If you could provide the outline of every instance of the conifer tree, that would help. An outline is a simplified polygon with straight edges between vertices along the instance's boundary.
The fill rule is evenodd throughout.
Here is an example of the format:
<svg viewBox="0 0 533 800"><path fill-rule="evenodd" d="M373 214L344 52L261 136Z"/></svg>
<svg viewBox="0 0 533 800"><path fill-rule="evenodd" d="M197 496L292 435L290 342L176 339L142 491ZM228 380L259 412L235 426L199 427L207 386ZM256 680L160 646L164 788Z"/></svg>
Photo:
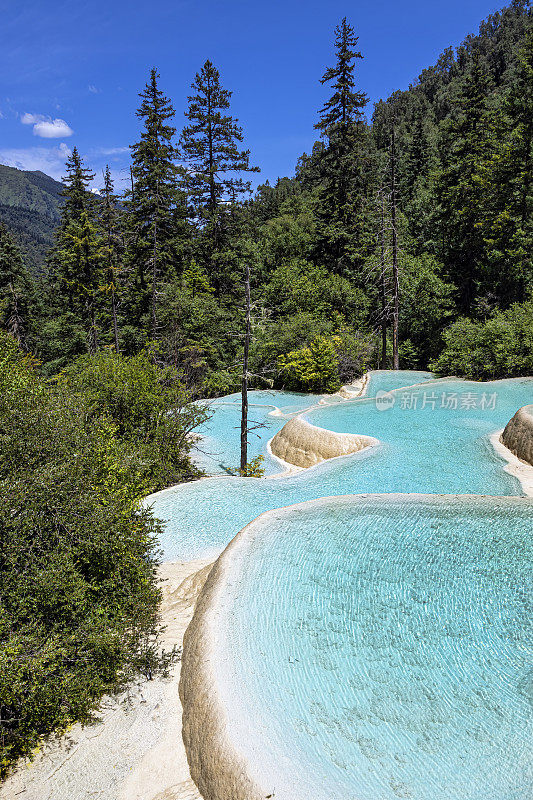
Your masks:
<svg viewBox="0 0 533 800"><path fill-rule="evenodd" d="M89 352L94 353L99 349L99 336L97 315L103 299L104 285L101 256L101 241L97 227L88 210L83 210L77 220L71 219L61 235L58 256L64 275L68 275L73 306L80 316L88 334Z"/></svg>
<svg viewBox="0 0 533 800"><path fill-rule="evenodd" d="M85 167L82 159L77 148L75 146L66 162L66 175L61 179L65 187L63 193L64 201L61 224L65 225L72 219L79 220L80 216L83 211L93 212L94 208L94 197L89 191L89 187L95 176L93 172Z"/></svg>
<svg viewBox="0 0 533 800"><path fill-rule="evenodd" d="M169 272L175 258L176 218L175 212L179 201L178 177L179 170L175 162L177 153L173 140L176 131L172 124L175 112L170 101L158 87L159 73L152 67L145 89L140 94L141 102L136 115L144 123L139 141L131 146L133 164L131 172L133 185L128 197L130 240L130 257L135 275L137 297L133 299L139 321L146 315L150 316L150 326L152 337L157 334L157 299L160 282Z"/></svg>
<svg viewBox="0 0 533 800"><path fill-rule="evenodd" d="M102 229L103 241L102 256L106 291L110 299L114 343L116 352L120 353L117 309L118 295L120 286L119 281L122 265L123 249L123 242L119 222L119 212L109 165L106 165L104 176L104 186L102 192L103 201L100 216L100 224Z"/></svg>
<svg viewBox="0 0 533 800"><path fill-rule="evenodd" d="M321 79L322 84L330 84L334 92L321 110L319 120L315 126L326 140L327 145L319 158L320 178L320 188L318 214L321 225L322 253L328 263L338 272L352 276L360 265L364 234L363 208L370 175L369 134L364 115L364 110L368 102L368 97L364 92L356 90L355 77L355 64L364 57L357 48L358 39L352 26L344 18L335 30L336 64L325 71Z"/></svg>
<svg viewBox="0 0 533 800"><path fill-rule="evenodd" d="M518 167L516 180L518 192L518 208L521 222L527 235L533 236L533 18L529 17L529 30L519 57L518 75L509 99L509 111L514 121L512 150L514 151L515 161Z"/></svg>
<svg viewBox="0 0 533 800"><path fill-rule="evenodd" d="M64 186L62 194L64 201L61 211L61 218L56 237L56 243L49 256L49 265L55 296L64 304L68 303L72 306L74 302L74 285L77 276L69 271L69 266L60 259L60 251L66 244L65 235L70 223L79 223L83 212L94 213L94 198L89 191L90 184L94 178L94 173L85 168L78 150L74 147L66 162L66 174L62 179Z"/></svg>
<svg viewBox="0 0 533 800"><path fill-rule="evenodd" d="M55 245L49 260L53 295L52 301L58 308L59 313L74 313L86 331L89 352L95 353L99 348L98 313L104 287L103 282L101 258L101 241L96 221L95 197L89 191L90 182L94 179L94 174L86 169L77 148L74 148L66 163L67 173L63 181L65 186L63 194L65 199Z"/></svg>
<svg viewBox="0 0 533 800"><path fill-rule="evenodd" d="M393 119L391 131L390 160L390 173L391 195L390 203L391 213L392 255L392 318L393 370L399 370L399 285L398 260L398 240L397 217L397 201L396 164L397 157L396 147L395 122Z"/></svg>
<svg viewBox="0 0 533 800"><path fill-rule="evenodd" d="M449 277L459 289L458 303L462 312L469 312L473 307L486 259L483 231L483 222L485 211L486 189L480 176L483 166L491 157L494 147L493 127L491 123L493 116L487 102L490 86L490 79L479 53L475 53L456 102L455 114L446 125L440 145L443 167L437 181L436 189L440 210L440 223L443 234L443 261L449 265Z"/></svg>
<svg viewBox="0 0 533 800"><path fill-rule="evenodd" d="M23 349L29 349L34 343L34 318L36 302L34 286L25 266L21 252L14 242L5 226L0 222L0 323L3 329L8 331L19 343Z"/></svg>
<svg viewBox="0 0 533 800"><path fill-rule="evenodd" d="M432 152L421 110L416 116L411 127L409 139L403 160L401 177L399 176L399 187L404 200L409 201L419 185L426 178L431 165Z"/></svg>
<svg viewBox="0 0 533 800"><path fill-rule="evenodd" d="M363 92L355 90L355 59L363 59L362 53L354 49L357 45L358 41L353 27L349 25L345 16L335 30L335 40L336 62L335 66L328 68L320 80L321 84L331 84L333 91L331 98L326 102L320 112L321 116L315 128L331 141L334 138L341 140L348 146L351 127L355 124L364 122L364 109L368 102L368 96Z"/></svg>
<svg viewBox="0 0 533 800"><path fill-rule="evenodd" d="M496 145L492 158L482 165L481 177L486 191L488 211L483 225L488 267L487 278L490 286L505 306L515 301L524 301L533 286L533 31L532 27L519 54L517 73L503 108L503 114L496 117L493 130Z"/></svg>
<svg viewBox="0 0 533 800"><path fill-rule="evenodd" d="M250 182L243 179L240 173L257 172L258 168L250 165L250 151L238 147L243 141L243 131L237 120L225 112L229 109L232 92L221 87L219 70L207 59L191 86L195 93L187 98L189 105L185 115L189 122L183 129L180 141L181 153L189 169L188 190L199 222L207 222L213 226L216 244L217 240L217 213L221 204L230 201L234 203L250 190Z"/></svg>

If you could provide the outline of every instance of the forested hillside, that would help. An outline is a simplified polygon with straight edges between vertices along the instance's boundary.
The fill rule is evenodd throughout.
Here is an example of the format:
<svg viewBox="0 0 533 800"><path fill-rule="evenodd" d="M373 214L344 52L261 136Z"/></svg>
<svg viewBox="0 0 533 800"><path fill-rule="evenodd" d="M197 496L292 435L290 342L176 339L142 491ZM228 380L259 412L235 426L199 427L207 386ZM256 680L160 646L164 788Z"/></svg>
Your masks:
<svg viewBox="0 0 533 800"><path fill-rule="evenodd" d="M23 252L29 269L34 275L43 269L47 253L53 244L54 232L60 220L62 198L61 193L63 188L61 184L43 173L38 171L30 172L0 165L0 221L6 225Z"/></svg>
<svg viewBox="0 0 533 800"><path fill-rule="evenodd" d="M75 146L65 166L64 188L47 176L0 167L0 567L0 706L1 776L44 735L87 717L103 693L121 686L136 671L157 666L156 522L139 502L150 491L198 476L189 459L193 432L207 414L194 400L255 386L332 392L370 368L423 368L480 379L533 374L533 25L528 1L515 0L455 50L451 47L408 88L377 104L372 114L357 72L366 44L357 38L357 20L339 22L324 75L308 76L326 86L329 99L316 115L316 144L298 159L295 174L251 191L250 176L258 170L218 68L210 61L191 67L192 84L182 125L163 89L165 78L152 68L136 109L140 133L131 147L131 187L118 197L108 168L100 197L88 191L93 177ZM248 429L243 421L241 475L259 474L261 465L245 460Z"/></svg>
<svg viewBox="0 0 533 800"><path fill-rule="evenodd" d="M368 123L368 98L358 80L358 64L365 55L355 29L344 19L336 30L330 69L317 78L330 89L330 99L317 114L317 141L311 154L302 154L294 177L263 185L251 197L248 173L256 170L240 125L230 113L231 96L214 65L207 60L193 81L185 123L180 132L171 101L160 89L158 71L152 70L137 111L141 138L131 146L133 188L117 199L110 176L99 201L87 192L91 176L75 149L67 165L65 203L37 305L30 301L18 279L2 281L9 290L3 300L22 345L36 352L50 375L79 355L110 346L130 356L157 339L161 360L176 368L194 395L224 393L239 386L243 343L245 265L250 269L252 313L249 371L255 384L331 390L369 366L456 368L476 378L532 371L526 355L495 361L490 321L498 312L530 320L531 310L533 224L532 219L533 47L529 2L516 1L487 20L455 50L451 47L408 88L377 104ZM41 175L26 179L26 205L51 219L57 211L57 195L46 205ZM466 319L473 322L471 347L480 351L469 366L456 364L450 352L462 339ZM12 305L26 308L16 325ZM520 353L529 353L530 340L521 344Z"/></svg>

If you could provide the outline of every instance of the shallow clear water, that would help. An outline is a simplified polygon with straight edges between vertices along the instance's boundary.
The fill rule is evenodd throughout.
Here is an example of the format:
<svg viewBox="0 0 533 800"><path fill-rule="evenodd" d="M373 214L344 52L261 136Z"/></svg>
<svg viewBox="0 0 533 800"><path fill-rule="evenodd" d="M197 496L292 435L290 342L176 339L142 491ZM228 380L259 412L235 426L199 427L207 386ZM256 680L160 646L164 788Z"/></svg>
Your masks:
<svg viewBox="0 0 533 800"><path fill-rule="evenodd" d="M290 477L255 480L235 477L216 477L180 486L149 498L157 516L166 521L162 544L166 558L184 560L220 552L243 526L264 511L320 497L353 493L419 492L424 493L515 495L523 494L519 482L503 470L504 462L494 451L489 439L491 433L504 427L518 408L533 401L533 379L526 379L481 383L445 379L426 383L407 391L394 391L395 405L385 411L379 411L373 397L318 406L304 416L314 424L341 432L352 432L374 436L382 442L376 447L344 458L336 459ZM409 373L399 375L378 373L370 379L369 393L389 389L392 380L409 381ZM266 419L271 408L257 406L263 412ZM443 392L448 408L441 408ZM238 439L239 432L232 429L231 435ZM286 420L274 417L278 426ZM455 393L458 407L453 407ZM292 396L288 406L295 405Z"/></svg>
<svg viewBox="0 0 533 800"><path fill-rule="evenodd" d="M369 373L369 382L367 387L366 396L375 396L377 391L392 391L404 387L422 383L434 378L432 373L425 371L399 370L395 371L391 370L374 370Z"/></svg>
<svg viewBox="0 0 533 800"><path fill-rule="evenodd" d="M249 424L251 429L249 437L249 461L261 454L265 457L264 465L266 475L280 473L280 464L267 453L266 444L283 426L289 418L319 404L337 404L343 400L337 395L323 395L294 393L271 390L254 390L249 393ZM195 463L209 475L236 474L240 461L241 393L235 393L205 403L212 413L211 419L197 430L202 438L192 455ZM433 377L430 372L402 371L371 371L366 395L373 396L377 390L388 391L428 380Z"/></svg>
<svg viewBox="0 0 533 800"><path fill-rule="evenodd" d="M257 526L251 541L233 553L230 574L218 600L216 662L224 666L217 678L223 704L231 711L230 737L251 764L251 774L275 799L353 800L525 800L533 795L533 643L531 632L532 501L507 499L443 501L370 498L353 502L335 500L282 514Z"/></svg>
<svg viewBox="0 0 533 800"><path fill-rule="evenodd" d="M202 436L196 450L192 454L194 462L205 472L210 475L221 474L235 474L240 464L241 393L237 393L205 403L212 414L211 418L196 431ZM320 402L323 396L264 390L249 392L249 424L250 428L248 454L249 461L262 454L265 459L263 465L266 474L280 473L280 464L267 453L266 443L282 428L289 418Z"/></svg>
<svg viewBox="0 0 533 800"><path fill-rule="evenodd" d="M266 443L293 413L302 413L313 424L333 430L375 436L380 445L288 477L260 479L215 477L171 489L150 498L157 516L167 521L162 543L167 558L187 559L220 552L239 530L263 511L319 498L350 494L413 493L499 495L503 497L448 499L386 498L334 499L291 512L276 512L276 523L255 523L257 535L232 556L230 575L220 599L215 655L221 699L231 714L229 729L236 746L249 760L252 776L278 800L396 800L525 800L533 795L531 589L533 502L523 498L519 482L503 470L504 463L491 446L489 434L504 427L519 407L533 402L533 379L478 383L447 379L435 381L429 373L372 373L366 398L354 401L274 393L254 393L252 417L267 425L251 445L251 457L266 450ZM239 394L217 401L208 434L219 464L235 464L238 458ZM374 397L378 392L393 393L378 405ZM282 409L283 416L271 417L272 405ZM270 472L280 471L274 460L266 462Z"/></svg>

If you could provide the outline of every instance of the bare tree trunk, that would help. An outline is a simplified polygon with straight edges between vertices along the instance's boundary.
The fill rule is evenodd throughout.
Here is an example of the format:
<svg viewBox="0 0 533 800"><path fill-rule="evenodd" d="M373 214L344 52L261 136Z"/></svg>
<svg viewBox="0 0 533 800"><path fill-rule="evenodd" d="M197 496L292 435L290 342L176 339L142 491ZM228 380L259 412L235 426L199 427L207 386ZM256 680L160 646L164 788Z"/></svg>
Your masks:
<svg viewBox="0 0 533 800"><path fill-rule="evenodd" d="M99 349L99 344L96 320L94 309L92 302L91 301L90 310L90 346L91 356L97 353Z"/></svg>
<svg viewBox="0 0 533 800"><path fill-rule="evenodd" d="M154 222L153 249L153 265L152 282L151 301L152 323L152 335L155 340L157 329L156 295L157 281L157 266L158 268L157 259L158 252L157 245L157 221L159 196L157 193L156 212Z"/></svg>
<svg viewBox="0 0 533 800"><path fill-rule="evenodd" d="M248 370L249 350L251 335L250 270L249 261L247 258L245 273L245 303L246 315L243 364L242 385L242 401L241 424L241 454L240 465L241 473L245 472L248 462Z"/></svg>
<svg viewBox="0 0 533 800"><path fill-rule="evenodd" d="M380 266L381 270L380 279L381 315L382 349L380 363L381 369L387 369L387 309L386 292L385 273L386 269L385 248L385 211L384 209L385 197L382 191L381 200L381 233L380 237L381 241L381 262Z"/></svg>
<svg viewBox="0 0 533 800"><path fill-rule="evenodd" d="M24 339L24 326L23 321L19 313L18 302L18 297L12 282L9 282L9 289L13 299L12 309L8 317L6 326L8 331L17 341L22 348L26 350Z"/></svg>
<svg viewBox="0 0 533 800"><path fill-rule="evenodd" d="M120 354L117 314L116 305L115 290L113 286L112 293L112 305L113 325L115 344L116 353Z"/></svg>
<svg viewBox="0 0 533 800"><path fill-rule="evenodd" d="M398 267L398 247L396 221L396 165L395 142L395 129L393 122L391 140L391 157L390 161L391 171L391 208L392 230L393 282L393 370L399 370L399 347L398 338L399 316L399 290Z"/></svg>

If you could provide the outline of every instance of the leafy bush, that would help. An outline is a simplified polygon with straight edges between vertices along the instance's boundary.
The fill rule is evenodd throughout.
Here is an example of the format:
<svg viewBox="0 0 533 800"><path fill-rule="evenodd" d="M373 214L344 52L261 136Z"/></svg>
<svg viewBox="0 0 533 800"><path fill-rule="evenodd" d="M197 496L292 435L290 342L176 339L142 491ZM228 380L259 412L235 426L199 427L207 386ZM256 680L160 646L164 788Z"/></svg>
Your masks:
<svg viewBox="0 0 533 800"><path fill-rule="evenodd" d="M263 465L264 461L264 455L258 455L249 462L248 462L244 470L239 469L239 475L242 477L252 477L259 478L264 477L265 469Z"/></svg>
<svg viewBox="0 0 533 800"><path fill-rule="evenodd" d="M92 356L87 355L79 358L59 375L58 384L67 393L76 393L87 400L90 415L97 418L107 416L116 427L119 436L137 451L142 468L142 479L146 493L195 476L199 472L191 465L188 455L193 442L192 431L207 418L207 410L191 402L189 395L178 379L176 371L169 367L160 367L156 362L156 350L145 349L136 356L125 357L108 350Z"/></svg>
<svg viewBox="0 0 533 800"><path fill-rule="evenodd" d="M357 334L348 328L340 328L334 335L328 336L320 335L315 337L310 344L281 356L278 359L278 368L280 379L284 387L298 391L323 392L335 392L345 383L349 382L366 371L374 350L374 343L370 336Z"/></svg>
<svg viewBox="0 0 533 800"><path fill-rule="evenodd" d="M341 384L339 377L337 347L340 343L340 337L317 337L309 346L290 352L285 356L281 356L279 360L279 368L286 387L298 391L318 391L335 392L340 388Z"/></svg>
<svg viewBox="0 0 533 800"><path fill-rule="evenodd" d="M117 421L97 415L81 393L71 394L64 383L55 388L38 377L29 358L21 356L13 340L2 334L0 341L0 737L0 772L3 776L18 757L29 754L42 736L65 729L74 720L86 721L102 695L121 687L135 672L148 670L159 664L154 642L158 629L159 592L156 581L158 522L139 504L145 478L137 468L137 455L120 437Z"/></svg>
<svg viewBox="0 0 533 800"><path fill-rule="evenodd" d="M331 321L323 319L317 319L309 312L300 312L293 315L278 318L271 324L267 325L264 329L254 332L254 338L252 342L250 359L253 373L275 374L278 366L278 359L289 352L306 346L309 341L321 336L332 336L336 330L335 324Z"/></svg>
<svg viewBox="0 0 533 800"><path fill-rule="evenodd" d="M485 322L473 322L462 317L444 332L445 348L438 358L430 365L430 369L440 375L457 375L469 378L482 380L533 375L533 300L520 304L515 304L505 311L497 313Z"/></svg>

